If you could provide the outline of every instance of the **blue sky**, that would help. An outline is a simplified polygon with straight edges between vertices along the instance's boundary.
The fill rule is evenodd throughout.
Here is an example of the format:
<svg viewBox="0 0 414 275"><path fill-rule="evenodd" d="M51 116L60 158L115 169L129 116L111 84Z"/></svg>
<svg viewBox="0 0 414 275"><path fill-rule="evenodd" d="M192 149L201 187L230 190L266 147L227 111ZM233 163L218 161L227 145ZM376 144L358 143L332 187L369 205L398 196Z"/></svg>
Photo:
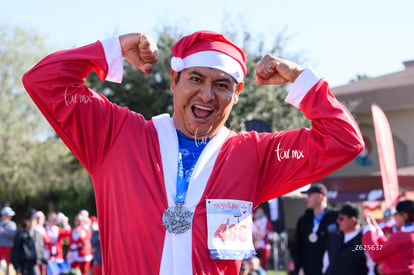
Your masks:
<svg viewBox="0 0 414 275"><path fill-rule="evenodd" d="M246 30L265 43L270 48L276 35L284 30L289 39L285 44L285 51L306 57L306 65L311 65L334 86L344 85L358 74L366 74L373 77L403 70L403 61L414 60L414 22L411 18L414 12L414 1L410 0L383 1L357 0L338 1L306 0L241 0L237 1L227 0L190 1L178 0L140 1L74 0L70 1L48 0L31 1L27 0L8 1L0 6L0 24L22 27L42 35L53 50L79 46L118 34L130 32L146 32L155 36L163 26L172 26L181 32L188 33L201 29L207 29L221 32L226 29Z"/></svg>

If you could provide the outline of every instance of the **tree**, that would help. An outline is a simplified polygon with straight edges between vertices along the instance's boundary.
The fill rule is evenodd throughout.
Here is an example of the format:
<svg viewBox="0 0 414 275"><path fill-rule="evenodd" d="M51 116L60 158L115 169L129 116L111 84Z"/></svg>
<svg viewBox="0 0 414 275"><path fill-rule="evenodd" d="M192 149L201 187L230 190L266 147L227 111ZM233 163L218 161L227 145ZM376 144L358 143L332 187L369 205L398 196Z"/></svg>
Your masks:
<svg viewBox="0 0 414 275"><path fill-rule="evenodd" d="M361 80L367 79L371 78L366 74L357 74L354 78L349 81L350 83L355 82L357 82Z"/></svg>
<svg viewBox="0 0 414 275"><path fill-rule="evenodd" d="M40 36L18 28L12 29L6 26L2 26L0 32L0 39L2 43L0 47L0 129L0 203L8 202L28 204L65 187L65 185L84 186L89 180L86 172L80 171L77 164L73 164L71 156L62 142L58 139L35 106L22 86L21 79L24 73L46 53L46 47Z"/></svg>
<svg viewBox="0 0 414 275"><path fill-rule="evenodd" d="M245 87L240 96L239 101L234 107L228 123L234 130L245 130L243 122L247 120L257 119L264 121L274 131L284 130L293 128L310 127L310 122L304 118L300 111L284 101L288 91L288 84L276 86L257 86L255 83L255 68L265 54L269 54L283 58L289 59L301 63L298 57L294 56L288 56L284 51L285 43L288 41L283 32L280 32L275 38L272 47L266 50L264 41L254 44L253 42L258 41L250 34L245 32L242 44L247 56L246 58L247 74L244 81Z"/></svg>

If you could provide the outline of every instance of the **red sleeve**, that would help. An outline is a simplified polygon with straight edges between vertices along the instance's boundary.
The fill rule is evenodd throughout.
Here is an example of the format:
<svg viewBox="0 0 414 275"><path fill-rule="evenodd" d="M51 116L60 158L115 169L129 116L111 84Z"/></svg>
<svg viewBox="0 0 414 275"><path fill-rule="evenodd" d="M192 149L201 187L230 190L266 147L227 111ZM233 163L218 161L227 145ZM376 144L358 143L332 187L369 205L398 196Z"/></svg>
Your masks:
<svg viewBox="0 0 414 275"><path fill-rule="evenodd" d="M361 153L364 147L364 143L357 124L349 112L330 92L328 83L322 79L314 85L302 100L300 107L306 118L311 119L312 129L304 128L271 133L264 133L258 134L258 157L261 162L261 177L258 191L259 203L278 197L315 181L333 172L352 160Z"/></svg>
<svg viewBox="0 0 414 275"><path fill-rule="evenodd" d="M273 232L274 231L272 223L268 220L266 226L267 233L268 232Z"/></svg>
<svg viewBox="0 0 414 275"><path fill-rule="evenodd" d="M71 228L63 228L59 227L59 233L58 238L61 239L69 238L72 232Z"/></svg>
<svg viewBox="0 0 414 275"><path fill-rule="evenodd" d="M101 80L105 78L108 68L103 48L100 41L86 46L74 49L61 51L49 55L23 76L23 84L35 103L60 137L89 172L93 171L102 161L106 153L111 147L128 112L126 108L121 108L111 103L103 96L87 88L84 84L84 80L92 70L96 71Z"/></svg>
<svg viewBox="0 0 414 275"><path fill-rule="evenodd" d="M50 244L51 244L51 236L50 238L49 234L45 233L43 234L41 234L41 235L43 239L45 247L46 246Z"/></svg>
<svg viewBox="0 0 414 275"><path fill-rule="evenodd" d="M377 249L374 250L370 249L366 249L372 260L377 263L386 262L388 258L393 257L397 254L400 248L405 246L401 242L402 239L400 235L401 232L397 232L391 235L388 240L384 235L380 239L376 239L376 233L373 231L369 231L364 234L362 239L362 243L367 246L372 245L376 246Z"/></svg>

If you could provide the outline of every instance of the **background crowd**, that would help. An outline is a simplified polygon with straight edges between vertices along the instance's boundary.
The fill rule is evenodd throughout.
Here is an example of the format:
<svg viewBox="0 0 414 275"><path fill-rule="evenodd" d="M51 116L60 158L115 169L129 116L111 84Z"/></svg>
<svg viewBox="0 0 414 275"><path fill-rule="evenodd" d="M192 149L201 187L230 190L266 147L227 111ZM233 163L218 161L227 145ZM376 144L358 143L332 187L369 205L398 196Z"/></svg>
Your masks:
<svg viewBox="0 0 414 275"><path fill-rule="evenodd" d="M376 274L393 275L405 275L414 274L414 201L402 198L397 202L396 206L385 210L383 222L379 223L367 212L362 222L358 206L349 203L344 204L339 211L329 208L327 201L327 188L321 184L313 184L306 192L307 211L298 219L294 240L290 247L290 252L292 260L289 270L290 275L302 274L309 275L372 275Z"/></svg>
<svg viewBox="0 0 414 275"><path fill-rule="evenodd" d="M285 232L279 230L268 214L269 210L262 205L255 209L253 216L253 241L257 255L243 262L239 273L245 275L266 274L269 267L278 270L280 266L287 269L289 274L322 275L360 274L365 275L386 274L414 274L414 201L401 199L395 207L386 209L382 220L378 223L369 213L362 217L358 206L346 202L339 210L328 208L326 187L320 184L314 184L305 192L307 208L304 214L298 219L295 233L287 249ZM102 264L98 223L96 217L89 215L88 211L82 209L74 218L71 227L68 217L61 213L50 212L46 215L41 211L30 209L25 213L24 224L17 226L13 219L15 213L11 207L4 207L1 211L0 238L0 259L7 263L8 267L3 270L4 275L14 269L17 274L40 274L45 275L72 274L93 275L102 274ZM282 261L278 264L279 256L288 253L291 261L286 267Z"/></svg>
<svg viewBox="0 0 414 275"><path fill-rule="evenodd" d="M41 211L33 209L29 209L25 214L24 219L24 223L19 227L12 219L15 214L14 210L8 206L1 209L0 244L0 260L5 260L6 265L2 273L9 274L14 269L16 274L51 275L68 274L97 275L102 274L102 264L100 244L99 229L96 216L89 216L88 211L82 210L76 215L73 221L73 227L69 223L69 218L62 213L51 212L46 215Z"/></svg>

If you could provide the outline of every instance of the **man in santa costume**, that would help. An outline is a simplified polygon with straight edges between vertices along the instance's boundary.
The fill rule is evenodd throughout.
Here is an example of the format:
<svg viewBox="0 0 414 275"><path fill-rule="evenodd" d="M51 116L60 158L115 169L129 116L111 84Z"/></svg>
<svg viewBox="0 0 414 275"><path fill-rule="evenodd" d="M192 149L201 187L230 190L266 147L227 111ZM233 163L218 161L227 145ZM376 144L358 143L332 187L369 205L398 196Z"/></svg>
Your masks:
<svg viewBox="0 0 414 275"><path fill-rule="evenodd" d="M58 226L58 215L54 212L48 213L48 220L45 229L51 241L47 243L48 254L49 254L48 258L50 269L53 266L60 271L64 272L65 268L65 259L63 251L63 240L70 237L71 233L71 228L69 224L68 219L62 219L62 226Z"/></svg>
<svg viewBox="0 0 414 275"><path fill-rule="evenodd" d="M91 231L84 226L86 217L78 213L74 220L74 226L71 232L69 240L69 246L68 259L71 265L71 269L79 269L82 275L87 275L89 271L90 265L93 258L91 248Z"/></svg>
<svg viewBox="0 0 414 275"><path fill-rule="evenodd" d="M364 149L363 141L357 125L348 111L331 94L327 83L311 69L305 69L295 63L269 55L265 56L256 68L256 84L261 85L276 85L293 82L286 100L299 108L312 123L312 129L301 129L270 133L245 132L237 134L223 126L243 89L246 70L244 52L230 40L215 32L201 31L184 37L172 48L171 90L173 94L174 113L172 118L165 114L154 117L147 122L142 115L111 103L103 96L87 88L83 80L94 69L102 80L121 82L123 57L147 74L152 73L152 64L156 63L158 53L155 39L146 34L133 33L94 43L83 47L51 54L24 75L23 82L29 94L57 133L89 172L94 183L101 238L104 274L237 274L242 260L255 254L252 242L252 210L261 203L283 195L327 175L356 157Z"/></svg>

